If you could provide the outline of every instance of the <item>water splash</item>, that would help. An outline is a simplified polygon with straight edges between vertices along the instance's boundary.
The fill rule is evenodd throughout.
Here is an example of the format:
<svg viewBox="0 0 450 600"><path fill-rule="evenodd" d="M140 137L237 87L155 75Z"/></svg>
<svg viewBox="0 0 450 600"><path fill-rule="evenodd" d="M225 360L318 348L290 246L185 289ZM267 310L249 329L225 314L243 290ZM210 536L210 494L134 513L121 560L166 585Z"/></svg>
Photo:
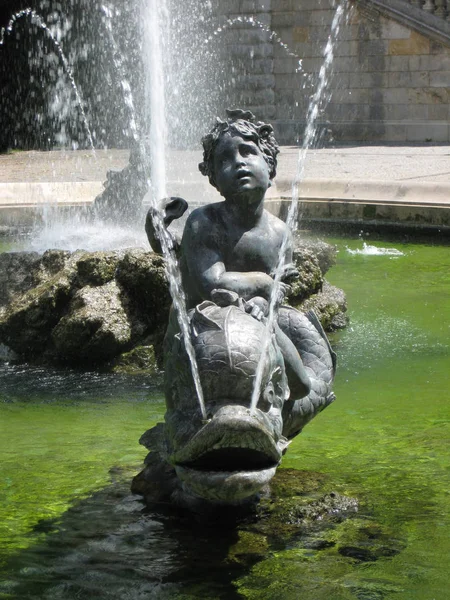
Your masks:
<svg viewBox="0 0 450 600"><path fill-rule="evenodd" d="M297 170L291 187L292 197L286 221L286 231L280 248L277 267L274 278L261 354L256 373L251 402L251 412L255 412L260 396L263 376L265 368L268 345L274 333L274 328L281 288L280 284L284 272L286 253L290 239L290 232L296 229L299 218L299 187L304 175L305 165L308 150L316 143L317 133L317 120L321 105L328 100L325 93L331 76L334 54L334 49L345 14L346 0L337 6L332 22L330 34L324 52L324 59L319 73L317 86L309 104L306 121L306 126L297 162Z"/></svg>
<svg viewBox="0 0 450 600"><path fill-rule="evenodd" d="M29 19L30 23L40 28L48 37L51 41L62 63L67 76L69 80L76 99L77 104L79 108L90 146L95 156L95 149L92 135L84 109L82 99L74 78L72 70L60 44L56 37L40 15L31 8L27 8L14 14L11 18L6 28L2 28L0 32L0 45L4 44L6 36L12 33L17 22L22 19Z"/></svg>
<svg viewBox="0 0 450 600"><path fill-rule="evenodd" d="M385 256L396 257L405 256L405 253L397 249L393 248L382 248L367 244L366 242L363 242L363 247L359 249L350 249L348 246L346 249L349 254L353 255L376 256Z"/></svg>
<svg viewBox="0 0 450 600"><path fill-rule="evenodd" d="M302 71L302 59L299 55L292 51L286 43L284 43L279 35L276 31L271 29L253 16L240 16L232 18L227 18L224 24L216 28L210 36L204 41L207 44L214 40L214 36L216 36L223 32L227 29L240 24L247 24L253 27L261 30L269 35L269 40L276 42L285 52L287 56L297 59L298 63L295 71L298 72Z"/></svg>
<svg viewBox="0 0 450 600"><path fill-rule="evenodd" d="M105 5L101 5L100 9L105 17L103 21L109 40L112 50L112 58L114 66L119 77L124 101L129 113L129 129L134 140L138 144L141 151L141 155L145 158L146 150L139 133L137 122L137 114L130 83L126 75L126 70L123 55L116 42L112 24L114 16L117 19L120 15L119 11L113 7ZM148 162L144 160L144 165Z"/></svg>
<svg viewBox="0 0 450 600"><path fill-rule="evenodd" d="M167 133L165 95L165 81L163 55L163 33L166 29L165 24L170 20L166 0L146 0L143 6L145 59L149 78L147 92L148 110L147 114L151 115L150 131L151 163L151 202L153 209L153 223L162 248L169 285L171 295L184 341L186 351L189 358L193 380L203 420L207 419L205 404L196 359L195 351L191 342L190 323L187 312L185 295L183 290L180 270L173 246L172 239L164 224L163 219L158 206L158 202L167 196L166 187L166 149Z"/></svg>

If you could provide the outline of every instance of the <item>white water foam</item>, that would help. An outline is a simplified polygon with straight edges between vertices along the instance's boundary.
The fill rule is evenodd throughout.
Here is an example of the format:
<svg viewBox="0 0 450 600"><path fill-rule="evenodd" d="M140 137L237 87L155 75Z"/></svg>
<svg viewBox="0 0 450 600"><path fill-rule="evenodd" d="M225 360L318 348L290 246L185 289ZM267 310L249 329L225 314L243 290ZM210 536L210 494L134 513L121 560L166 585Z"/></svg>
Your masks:
<svg viewBox="0 0 450 600"><path fill-rule="evenodd" d="M346 248L347 252L352 255L377 256L387 256L396 257L405 256L405 253L397 249L393 248L382 248L367 244L366 242L363 242L363 247L359 249L354 249Z"/></svg>

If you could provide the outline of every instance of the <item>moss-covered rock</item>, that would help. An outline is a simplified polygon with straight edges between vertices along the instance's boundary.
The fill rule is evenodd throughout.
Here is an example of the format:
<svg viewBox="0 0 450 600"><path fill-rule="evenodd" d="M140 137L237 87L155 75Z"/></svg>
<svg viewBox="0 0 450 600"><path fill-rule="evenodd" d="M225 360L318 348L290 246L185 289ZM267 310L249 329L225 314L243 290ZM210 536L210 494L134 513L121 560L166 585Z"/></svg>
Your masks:
<svg viewBox="0 0 450 600"><path fill-rule="evenodd" d="M305 251L313 253L317 260L323 276L326 274L330 268L336 264L337 250L336 246L327 243L319 239L306 239L298 238L294 240L294 253L301 254Z"/></svg>
<svg viewBox="0 0 450 600"><path fill-rule="evenodd" d="M0 254L0 306L4 306L12 302L15 297L28 291L35 283L33 275L36 265L40 260L39 254L35 252L5 252Z"/></svg>
<svg viewBox="0 0 450 600"><path fill-rule="evenodd" d="M313 309L325 330L329 332L344 328L348 325L347 304L345 293L340 289L330 284L325 279L321 291L311 296L296 306L300 310L306 312Z"/></svg>
<svg viewBox="0 0 450 600"><path fill-rule="evenodd" d="M118 263L116 277L118 281L137 308L145 316L150 328L167 323L171 300L163 258L157 254L139 249L131 249L125 253Z"/></svg>
<svg viewBox="0 0 450 600"><path fill-rule="evenodd" d="M323 281L323 277L318 258L316 256L313 251L307 248L303 248L299 250L294 250L293 257L294 262L299 272L299 278L291 282L292 292L288 295L287 299L289 303L295 305L322 289Z"/></svg>
<svg viewBox="0 0 450 600"><path fill-rule="evenodd" d="M115 280L104 285L93 287L87 286L76 292L68 308L68 312L58 323L53 330L52 337L57 353L61 358L75 363L88 361L101 362L108 360L127 349L131 346L133 339L133 329L128 316L126 306L121 296L121 291Z"/></svg>
<svg viewBox="0 0 450 600"><path fill-rule="evenodd" d="M155 349L153 345L148 345L144 346L137 346L130 351L122 354L115 360L111 366L112 371L116 373L134 374L143 373L150 375L156 375L160 373L155 353Z"/></svg>
<svg viewBox="0 0 450 600"><path fill-rule="evenodd" d="M119 259L118 253L114 252L98 252L84 252L77 261L78 279L78 284L80 287L89 286L100 286L105 284L114 279Z"/></svg>
<svg viewBox="0 0 450 600"><path fill-rule="evenodd" d="M42 358L43 352L47 349L52 331L64 313L71 296L74 272L60 271L54 276L16 298L2 313L0 317L0 337L1 341L20 355L28 357L36 356Z"/></svg>
<svg viewBox="0 0 450 600"><path fill-rule="evenodd" d="M108 362L136 346L153 346L158 365L162 365L162 340L167 324L171 301L163 258L155 253L136 248L120 252L88 252L80 250L73 253L63 250L48 250L41 256L34 252L0 253L0 342L27 360L41 362L44 357L46 361L85 362ZM288 299L289 303L304 310L314 308L326 330L332 330L346 325L345 298L342 292L324 282L323 274L334 261L335 248L322 242L299 242L294 253L294 259L300 274ZM119 369L138 371L152 369L153 359L138 350L115 365Z"/></svg>

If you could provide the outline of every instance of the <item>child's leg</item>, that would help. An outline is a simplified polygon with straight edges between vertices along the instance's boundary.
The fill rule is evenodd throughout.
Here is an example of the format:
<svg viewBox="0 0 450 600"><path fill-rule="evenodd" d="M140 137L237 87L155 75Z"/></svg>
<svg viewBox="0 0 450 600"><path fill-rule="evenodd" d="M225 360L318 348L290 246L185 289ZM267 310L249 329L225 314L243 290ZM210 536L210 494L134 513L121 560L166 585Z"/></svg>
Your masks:
<svg viewBox="0 0 450 600"><path fill-rule="evenodd" d="M284 332L280 328L276 323L275 328L276 339L282 353L285 363L286 373L291 394L291 398L301 398L308 395L311 388L311 384L300 356L294 344Z"/></svg>

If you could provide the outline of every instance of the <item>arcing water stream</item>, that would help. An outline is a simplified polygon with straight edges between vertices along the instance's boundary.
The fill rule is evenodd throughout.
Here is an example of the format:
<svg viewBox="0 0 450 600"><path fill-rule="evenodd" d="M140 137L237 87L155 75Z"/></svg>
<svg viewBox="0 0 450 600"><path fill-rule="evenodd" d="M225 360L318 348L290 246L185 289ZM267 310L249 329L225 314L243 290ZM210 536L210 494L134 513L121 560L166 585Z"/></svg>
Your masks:
<svg viewBox="0 0 450 600"><path fill-rule="evenodd" d="M292 184L292 197L286 222L287 230L280 248L277 268L275 274L266 324L266 331L263 342L263 347L256 374L251 403L251 412L255 411L260 397L262 381L265 365L267 347L273 333L278 301L280 293L280 285L285 265L285 257L290 231L296 229L299 217L298 212L299 186L302 180L308 151L314 144L317 133L317 119L320 107L326 99L325 94L330 80L334 54L334 48L338 39L339 31L345 15L346 0L337 6L332 23L329 37L324 52L324 60L320 70L316 89L311 99L307 114L306 125L302 145L299 151L296 175Z"/></svg>
<svg viewBox="0 0 450 600"><path fill-rule="evenodd" d="M166 186L166 147L167 141L163 49L164 21L168 21L167 4L165 0L149 0L144 3L143 21L145 30L144 35L145 61L149 78L147 95L149 104L150 126L151 169L152 173L151 182L153 214L154 226L159 239L165 260L171 295L189 359L195 388L203 420L207 417L194 349L191 342L190 328L185 297L181 282L181 275L170 236L164 226L163 220L159 210L158 202L167 197Z"/></svg>
<svg viewBox="0 0 450 600"><path fill-rule="evenodd" d="M72 70L59 42L40 15L30 8L28 8L14 14L5 29L0 32L0 45L4 44L5 35L11 34L14 29L15 24L22 19L29 19L32 24L40 28L48 37L52 42L57 53L63 65L66 74L69 80L76 98L77 103L87 135L90 146L95 156L95 150L92 135L85 112L82 99L73 75Z"/></svg>

